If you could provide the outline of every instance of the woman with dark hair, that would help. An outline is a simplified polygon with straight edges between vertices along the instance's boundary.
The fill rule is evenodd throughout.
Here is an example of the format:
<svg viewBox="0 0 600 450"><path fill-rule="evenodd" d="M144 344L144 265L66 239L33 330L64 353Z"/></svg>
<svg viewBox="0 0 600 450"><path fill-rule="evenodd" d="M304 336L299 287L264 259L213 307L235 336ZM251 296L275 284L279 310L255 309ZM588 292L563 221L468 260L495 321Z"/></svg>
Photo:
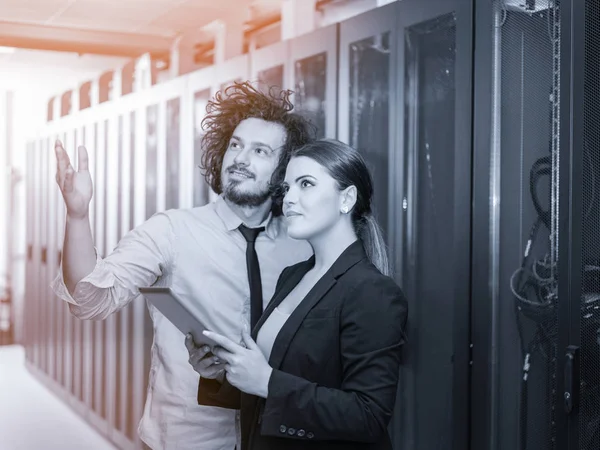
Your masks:
<svg viewBox="0 0 600 450"><path fill-rule="evenodd" d="M371 177L363 159L355 149L335 140L320 140L306 145L293 152L285 172L283 208L289 236L295 239L308 240L315 254L308 260L286 268L280 275L274 296L251 334L243 332L245 348L214 332L205 333L220 345L212 350L223 364L226 374L225 383L201 400L217 406L241 409L242 450L284 449L392 449L387 430L395 402L408 305L401 290L391 278L384 242L371 210L373 190Z"/></svg>

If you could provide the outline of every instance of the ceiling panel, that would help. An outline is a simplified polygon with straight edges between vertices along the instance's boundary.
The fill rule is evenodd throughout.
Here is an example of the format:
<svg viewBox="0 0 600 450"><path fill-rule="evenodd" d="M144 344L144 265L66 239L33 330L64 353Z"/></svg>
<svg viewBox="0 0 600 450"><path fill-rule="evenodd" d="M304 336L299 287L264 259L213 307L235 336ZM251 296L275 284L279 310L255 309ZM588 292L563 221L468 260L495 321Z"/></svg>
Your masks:
<svg viewBox="0 0 600 450"><path fill-rule="evenodd" d="M0 0L0 20L30 23L37 23L44 24L60 13L66 8L78 0L21 0Z"/></svg>
<svg viewBox="0 0 600 450"><path fill-rule="evenodd" d="M12 45L19 47L19 43L40 48L64 48L67 52L32 50L17 48L13 54L0 53L0 84L5 83L10 77L11 83L44 86L50 89L59 89L58 85L73 88L80 82L90 79L103 71L123 66L130 59L126 58L70 53L77 51L90 41L115 44L115 38L110 32L139 34L145 36L133 36L141 42L149 42L144 39L166 38L167 44L179 34L205 25L217 19L227 20L231 18L251 19L276 12L280 7L283 0L0 0L0 21L7 25L16 24L18 29L4 27L5 42L12 40ZM62 33L56 33L50 28L49 35L41 42L35 42L35 36L41 36L36 31L44 27L68 28ZM65 42L79 44L77 48L57 45ZM0 39L3 30L0 26ZM77 32L81 38L77 39Z"/></svg>
<svg viewBox="0 0 600 450"><path fill-rule="evenodd" d="M0 18L4 21L30 23L45 23L53 17L56 11L54 8L42 7L37 8L25 5L17 5L6 8L3 4L0 13ZM0 0L1 3L5 0Z"/></svg>
<svg viewBox="0 0 600 450"><path fill-rule="evenodd" d="M22 7L26 8L35 9L39 8L59 10L79 0L0 0L2 8L0 12L2 12L7 8L18 7Z"/></svg>
<svg viewBox="0 0 600 450"><path fill-rule="evenodd" d="M108 57L96 55L80 55L73 53L36 50L28 50L24 49L10 55L10 62L14 64L31 64L31 61L35 61L35 64L41 67L54 66L58 66L68 70L77 70L83 67L90 70L103 70L109 64L123 64L127 62L127 58Z"/></svg>
<svg viewBox="0 0 600 450"><path fill-rule="evenodd" d="M215 9L208 9L198 10L190 7L180 9L172 10L163 14L159 17L149 23L151 25L160 26L172 30L176 33L179 33L191 28L199 28L218 19L223 17L222 11Z"/></svg>
<svg viewBox="0 0 600 450"><path fill-rule="evenodd" d="M136 28L134 31L141 34L168 37L172 37L176 35L176 33L172 27L165 26L159 19L156 23L152 23L147 25L143 25Z"/></svg>
<svg viewBox="0 0 600 450"><path fill-rule="evenodd" d="M160 3L151 3L144 5L120 1L120 3L108 3L101 1L87 1L83 2L80 0L66 9L49 24L58 25L62 23L68 23L70 27L75 20L82 20L87 22L96 20L100 23L93 28L98 28L107 20L114 20L121 23L127 23L131 22L137 24L151 21L172 8L168 4Z"/></svg>
<svg viewBox="0 0 600 450"><path fill-rule="evenodd" d="M56 8L61 8L65 6L79 0L1 0L2 7L8 7L18 5L26 6L31 7L37 7L43 5L47 5Z"/></svg>
<svg viewBox="0 0 600 450"><path fill-rule="evenodd" d="M126 33L135 32L138 25L136 21L130 20L125 20L113 19L102 17L104 18L62 18L54 20L51 24L54 26L70 28L85 29L112 32L121 32Z"/></svg>
<svg viewBox="0 0 600 450"><path fill-rule="evenodd" d="M203 26L217 19L226 19L234 15L245 18L250 18L250 7L253 14L273 11L280 7L282 0L0 0L0 21L25 23L87 29L126 32L138 31L142 33L155 33L160 36L173 36L180 31Z"/></svg>
<svg viewBox="0 0 600 450"><path fill-rule="evenodd" d="M177 8L173 8L173 11L184 11L188 13L193 14L202 22L208 23L210 20L203 20L203 14L209 15L214 14L218 15L220 19L226 20L232 16L248 16L249 12L249 8L252 2L249 0L215 0L211 1L203 0L186 0Z"/></svg>

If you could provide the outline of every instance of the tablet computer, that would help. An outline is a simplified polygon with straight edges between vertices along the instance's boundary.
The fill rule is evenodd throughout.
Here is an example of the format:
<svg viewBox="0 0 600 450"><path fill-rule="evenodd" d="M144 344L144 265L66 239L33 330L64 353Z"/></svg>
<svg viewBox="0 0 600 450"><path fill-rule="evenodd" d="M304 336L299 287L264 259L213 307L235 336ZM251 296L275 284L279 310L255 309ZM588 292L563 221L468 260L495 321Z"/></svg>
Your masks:
<svg viewBox="0 0 600 450"><path fill-rule="evenodd" d="M212 348L218 344L213 341L201 333L208 328L185 306L169 287L143 287L138 289L143 296L153 305L172 323L185 335L191 333L195 343L198 347L205 344Z"/></svg>

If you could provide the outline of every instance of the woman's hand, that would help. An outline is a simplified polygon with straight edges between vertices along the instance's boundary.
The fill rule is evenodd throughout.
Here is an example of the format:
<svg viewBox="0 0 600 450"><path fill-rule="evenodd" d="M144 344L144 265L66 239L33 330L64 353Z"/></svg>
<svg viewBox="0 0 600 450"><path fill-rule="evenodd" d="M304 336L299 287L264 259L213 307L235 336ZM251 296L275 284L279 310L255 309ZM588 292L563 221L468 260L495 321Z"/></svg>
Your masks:
<svg viewBox="0 0 600 450"><path fill-rule="evenodd" d="M272 370L261 351L245 329L242 333L244 343L246 348L235 343L226 337L214 332L204 331L203 334L211 339L220 346L213 349L214 355L224 362L224 368L226 372L226 377L230 384L246 393L264 398L268 397L268 385Z"/></svg>

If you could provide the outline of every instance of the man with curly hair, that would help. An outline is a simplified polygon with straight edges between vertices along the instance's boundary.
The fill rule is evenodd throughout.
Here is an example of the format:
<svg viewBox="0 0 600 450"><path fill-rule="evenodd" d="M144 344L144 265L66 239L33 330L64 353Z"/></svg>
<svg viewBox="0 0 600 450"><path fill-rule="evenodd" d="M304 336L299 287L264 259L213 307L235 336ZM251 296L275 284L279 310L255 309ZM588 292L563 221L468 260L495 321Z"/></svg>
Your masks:
<svg viewBox="0 0 600 450"><path fill-rule="evenodd" d="M281 91L277 96L259 92L249 83L236 83L217 95L209 103L203 125L206 132L203 138L203 165L206 181L219 196L215 202L202 207L159 212L124 236L111 254L102 258L95 251L88 214L92 192L87 153L84 147L78 147L78 171L74 170L61 143L56 142L57 170L56 179L66 204L67 216L61 269L53 283L55 293L68 303L71 313L82 319L103 319L126 306L140 294L137 288L147 286L168 286L181 298L194 303L209 328L238 340L251 315L251 290L247 265L247 251L250 245L243 233L246 228L259 228L254 246L259 262L259 294L265 304L271 298L279 275L284 268L310 257L312 250L306 242L289 239L281 218L281 196L278 191L291 150L311 140L310 126L302 117L293 113L288 91ZM148 391L143 416L138 430L141 438L151 449L206 450L233 449L237 443L237 411L198 404L197 393L199 378L189 362L190 357L181 332L149 304L154 330ZM196 353L205 365L202 377L217 379L223 374L217 361L203 348Z"/></svg>

